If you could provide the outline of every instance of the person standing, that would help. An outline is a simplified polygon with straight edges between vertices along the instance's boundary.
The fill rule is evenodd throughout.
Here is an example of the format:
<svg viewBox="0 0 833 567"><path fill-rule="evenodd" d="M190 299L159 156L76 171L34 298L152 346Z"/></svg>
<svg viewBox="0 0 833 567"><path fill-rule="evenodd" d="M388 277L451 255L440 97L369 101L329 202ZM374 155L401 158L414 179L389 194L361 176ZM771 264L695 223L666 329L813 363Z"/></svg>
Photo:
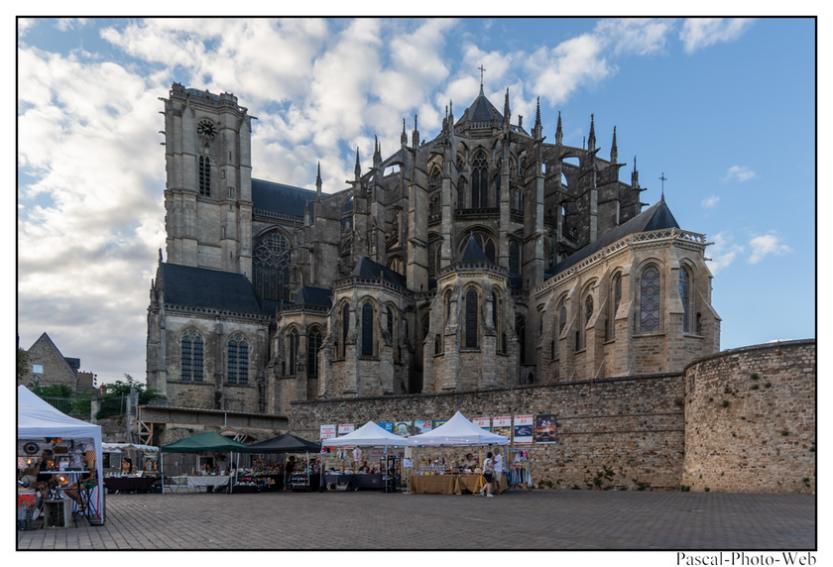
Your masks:
<svg viewBox="0 0 833 567"><path fill-rule="evenodd" d="M494 460L495 478L495 482L497 483L497 487L498 493L500 490L501 482L503 478L504 472L504 463L502 454L498 451L495 455Z"/></svg>
<svg viewBox="0 0 833 567"><path fill-rule="evenodd" d="M484 459L483 466L483 476L485 480L485 485L481 490L481 494L485 493L486 497L491 498L495 495L492 494L492 485L495 470L494 465L493 455L491 452L487 452L486 458Z"/></svg>

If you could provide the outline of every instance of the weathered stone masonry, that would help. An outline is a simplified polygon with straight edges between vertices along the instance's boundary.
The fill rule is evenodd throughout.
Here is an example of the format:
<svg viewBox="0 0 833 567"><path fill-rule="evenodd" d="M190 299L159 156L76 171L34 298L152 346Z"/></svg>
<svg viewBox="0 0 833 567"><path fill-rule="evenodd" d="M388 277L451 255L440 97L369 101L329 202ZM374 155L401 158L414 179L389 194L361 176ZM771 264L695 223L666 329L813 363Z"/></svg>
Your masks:
<svg viewBox="0 0 833 567"><path fill-rule="evenodd" d="M696 490L711 490L741 492L815 492L816 346L814 339L753 346L731 350L692 363L685 369L686 405L685 441L686 447L682 482Z"/></svg>
<svg viewBox="0 0 833 567"><path fill-rule="evenodd" d="M291 430L312 439L318 439L320 423L354 423L358 425L371 420L447 419L458 409L469 417L547 413L557 415L559 443L552 445L528 444L535 485L569 488L576 486L584 488L603 467L611 468L616 476L604 485L634 488L641 484L664 488L678 488L682 469L684 436L683 387L680 375L671 374L491 390L447 393L432 395L412 395L341 399L310 402L293 402L289 418Z"/></svg>

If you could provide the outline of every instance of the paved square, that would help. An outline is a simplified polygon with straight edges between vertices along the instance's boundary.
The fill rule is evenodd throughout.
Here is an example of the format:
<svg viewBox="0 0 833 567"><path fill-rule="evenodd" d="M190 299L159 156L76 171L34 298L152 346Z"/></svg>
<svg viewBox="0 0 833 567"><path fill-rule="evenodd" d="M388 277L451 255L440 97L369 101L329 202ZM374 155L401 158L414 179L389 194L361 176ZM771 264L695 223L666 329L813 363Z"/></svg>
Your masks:
<svg viewBox="0 0 833 567"><path fill-rule="evenodd" d="M659 492L534 491L509 493L492 499L474 496L387 495L373 492L345 493L184 494L107 495L108 518L105 526L18 532L18 549L300 549L498 549L517 548L564 549L810 549L815 547L814 520L815 505L813 496Z"/></svg>

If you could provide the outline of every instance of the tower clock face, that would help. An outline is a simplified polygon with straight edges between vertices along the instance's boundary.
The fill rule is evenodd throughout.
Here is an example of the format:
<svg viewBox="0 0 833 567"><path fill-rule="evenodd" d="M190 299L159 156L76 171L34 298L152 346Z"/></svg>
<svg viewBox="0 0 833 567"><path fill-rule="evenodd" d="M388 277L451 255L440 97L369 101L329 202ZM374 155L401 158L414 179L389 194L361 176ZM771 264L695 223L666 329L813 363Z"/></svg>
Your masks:
<svg viewBox="0 0 833 567"><path fill-rule="evenodd" d="M206 119L200 121L197 127L197 131L199 135L210 139L214 137L217 131L216 127L212 121Z"/></svg>

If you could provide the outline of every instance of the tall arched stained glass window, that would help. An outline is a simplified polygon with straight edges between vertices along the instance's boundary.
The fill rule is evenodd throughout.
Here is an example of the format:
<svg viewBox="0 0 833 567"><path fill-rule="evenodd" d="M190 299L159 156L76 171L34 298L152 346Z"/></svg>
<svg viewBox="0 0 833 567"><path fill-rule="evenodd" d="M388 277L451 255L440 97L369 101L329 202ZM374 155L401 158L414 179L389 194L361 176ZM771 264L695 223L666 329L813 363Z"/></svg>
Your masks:
<svg viewBox="0 0 833 567"><path fill-rule="evenodd" d="M248 380L249 356L249 346L245 338L239 335L234 335L229 340L227 350L227 380L229 384L246 384Z"/></svg>
<svg viewBox="0 0 833 567"><path fill-rule="evenodd" d="M467 191L466 189L467 183L465 178L461 175L458 179L457 188L457 200L456 207L460 209L466 208L466 195Z"/></svg>
<svg viewBox="0 0 833 567"><path fill-rule="evenodd" d="M498 314L499 306L498 297L496 292L492 292L492 323L494 328L497 329L498 323Z"/></svg>
<svg viewBox="0 0 833 567"><path fill-rule="evenodd" d="M615 319L621 300L622 287L621 274L618 273L614 275L611 285L611 290L610 311L606 323L607 332L606 334L608 339L615 339Z"/></svg>
<svg viewBox="0 0 833 567"><path fill-rule="evenodd" d="M293 327L287 335L288 349L288 355L289 365L287 374L291 376L296 374L297 365L298 347L299 340L297 331Z"/></svg>
<svg viewBox="0 0 833 567"><path fill-rule="evenodd" d="M681 267L679 271L679 293L682 303L684 312L683 315L683 332L687 333L691 331L691 306L690 302L691 298L691 278L690 273L687 268Z"/></svg>
<svg viewBox="0 0 833 567"><path fill-rule="evenodd" d="M393 338L394 322L394 315L393 310L390 306L386 306L386 329L389 335Z"/></svg>
<svg viewBox="0 0 833 567"><path fill-rule="evenodd" d="M362 343L361 350L362 356L373 356L374 352L374 340L373 317L373 307L371 303L367 302L362 306Z"/></svg>
<svg viewBox="0 0 833 567"><path fill-rule="evenodd" d="M514 238L509 240L509 269L511 277L515 277L520 276L521 269L520 268L521 263L520 252L520 245Z"/></svg>
<svg viewBox="0 0 833 567"><path fill-rule="evenodd" d="M481 208L487 206L486 203L488 188L488 181L487 174L488 167L485 155L480 152L474 159L472 163L472 169L471 208Z"/></svg>
<svg viewBox="0 0 833 567"><path fill-rule="evenodd" d="M342 307L341 312L341 356L344 357L346 353L346 343L348 336L349 332L350 320L349 321L350 313L349 304L345 302Z"/></svg>
<svg viewBox="0 0 833 567"><path fill-rule="evenodd" d="M194 330L190 330L183 334L180 345L180 364L181 372L180 379L184 381L202 382L203 378L204 343L201 335Z"/></svg>
<svg viewBox="0 0 833 567"><path fill-rule="evenodd" d="M472 288L466 293L465 330L465 348L478 348L478 295L476 290Z"/></svg>
<svg viewBox="0 0 833 567"><path fill-rule="evenodd" d="M255 290L260 298L278 301L289 299L289 287L290 273L289 269L290 253L289 241L277 230L272 230L256 239L253 256L254 278Z"/></svg>
<svg viewBox="0 0 833 567"><path fill-rule="evenodd" d="M210 158L205 156L200 156L199 159L198 171L199 191L200 195L210 196L211 192L210 188L211 184L211 169Z"/></svg>
<svg viewBox="0 0 833 567"><path fill-rule="evenodd" d="M315 326L308 331L307 346L307 369L309 378L318 378L318 352L322 343L322 335L319 327Z"/></svg>
<svg viewBox="0 0 833 567"><path fill-rule="evenodd" d="M643 269L640 280L640 300L639 329L642 331L653 331L659 329L660 323L660 275L658 269L653 264Z"/></svg>

